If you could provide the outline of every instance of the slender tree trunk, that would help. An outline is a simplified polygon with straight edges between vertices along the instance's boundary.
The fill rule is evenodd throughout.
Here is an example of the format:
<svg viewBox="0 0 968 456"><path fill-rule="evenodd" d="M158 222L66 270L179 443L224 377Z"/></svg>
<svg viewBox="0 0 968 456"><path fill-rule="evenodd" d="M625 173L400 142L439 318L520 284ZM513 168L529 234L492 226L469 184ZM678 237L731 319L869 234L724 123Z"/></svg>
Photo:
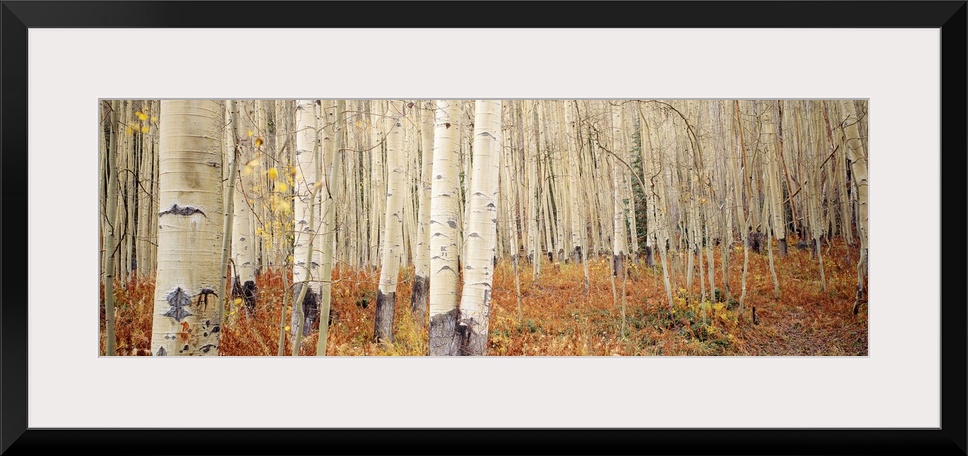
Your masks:
<svg viewBox="0 0 968 456"><path fill-rule="evenodd" d="M434 131L434 107L432 101L426 101L421 108L421 119L420 128L421 134L422 164L419 185L418 240L414 260L415 266L411 310L416 320L422 325L426 325L430 270L430 229L429 225L430 217L430 204L432 181L431 177L433 157Z"/></svg>
<svg viewBox="0 0 968 456"><path fill-rule="evenodd" d="M115 356L116 352L114 286L115 255L117 250L115 235L117 200L118 195L117 180L117 156L118 118L119 102L115 99L110 106L110 136L108 141L106 171L107 171L105 201L103 209L104 218L102 222L104 237L103 243L105 252L102 267L104 277L103 281L105 313L105 356Z"/></svg>
<svg viewBox="0 0 968 456"><path fill-rule="evenodd" d="M253 124L254 111L254 103L248 100L235 103L235 110L233 124L235 161L244 162L242 175L237 177L234 173L229 176L230 182L235 189L233 193L234 200L231 205L234 216L229 216L234 226L229 233L232 242L231 253L233 272L231 308L236 312L242 309L234 309L237 300L241 301L248 311L254 311L256 305L255 272L257 260L255 242L253 204L256 169L251 163L254 159L253 146L256 128ZM274 180L278 174L270 169L268 177Z"/></svg>
<svg viewBox="0 0 968 456"><path fill-rule="evenodd" d="M501 180L502 184L502 191L501 200L505 202L506 231L509 245L509 259L511 263L514 275L518 320L519 325L523 322L522 299L520 284L519 267L518 263L520 251L516 226L517 222L514 209L516 203L511 199L516 197L515 187L514 160L514 152L516 144L512 142L513 135L504 138L506 146L503 151ZM501 106L510 112L510 105Z"/></svg>
<svg viewBox="0 0 968 456"><path fill-rule="evenodd" d="M864 293L867 274L868 240L868 157L858 126L860 121L853 102L849 100L841 100L840 104L846 118L843 123L844 135L851 172L851 181L854 191L857 210L857 230L861 242L860 258L857 265L858 282L853 313L857 315Z"/></svg>
<svg viewBox="0 0 968 456"><path fill-rule="evenodd" d="M613 238L613 274L616 280L622 280L621 309L621 333L623 338L625 333L626 311L625 281L626 275L626 258L628 253L626 223L626 199L622 193L625 187L625 166L618 161L624 154L620 140L622 135L621 126L621 106L612 104L610 108L612 125L610 146L614 155L611 159L612 163L611 168L612 172L613 222L614 233Z"/></svg>
<svg viewBox="0 0 968 456"><path fill-rule="evenodd" d="M313 241L319 230L315 215L316 202L322 182L317 175L317 159L319 155L316 128L314 100L298 100L295 113L296 131L295 153L296 181L293 221L294 225L293 272L293 309L290 322L290 335L293 341L292 355L298 355L304 325L306 318L306 311L318 307L318 289L319 269L319 264L313 261Z"/></svg>
<svg viewBox="0 0 968 456"><path fill-rule="evenodd" d="M337 229L335 215L337 210L334 198L334 194L343 155L342 146L343 115L345 107L345 101L341 100L335 103L331 100L322 100L322 111L324 122L322 147L324 160L328 165L326 184L322 189L322 212L323 222L321 228L322 232L321 275L319 317L319 332L317 340L316 355L325 357L327 342L332 293L332 272L334 260L333 248Z"/></svg>
<svg viewBox="0 0 968 456"><path fill-rule="evenodd" d="M228 264L231 253L233 234L233 226L235 183L238 167L239 150L238 137L238 112L236 102L228 99L226 108L229 115L229 123L226 136L230 137L228 154L230 163L229 170L226 176L225 194L223 201L225 206L223 214L223 232L220 268L222 274L221 291L223 299L219 303L219 321L225 321L225 312L226 302L230 297L232 288L228 280Z"/></svg>
<svg viewBox="0 0 968 456"><path fill-rule="evenodd" d="M395 100L389 102L389 114L391 118L387 140L387 161L389 174L387 192L385 220L385 232L383 238L383 252L377 302L374 335L376 342L393 341L393 323L395 299L403 240L403 199L406 182L406 153L403 149L403 132L404 120L402 103Z"/></svg>

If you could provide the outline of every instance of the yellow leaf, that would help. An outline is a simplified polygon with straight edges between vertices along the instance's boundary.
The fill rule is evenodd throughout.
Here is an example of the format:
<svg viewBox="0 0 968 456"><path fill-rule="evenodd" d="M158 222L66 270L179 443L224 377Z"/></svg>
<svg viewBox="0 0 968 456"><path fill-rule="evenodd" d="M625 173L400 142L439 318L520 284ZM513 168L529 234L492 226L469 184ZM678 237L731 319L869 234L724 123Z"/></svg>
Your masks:
<svg viewBox="0 0 968 456"><path fill-rule="evenodd" d="M138 119L142 121L147 120L148 117L143 113L139 111L138 111L134 113Z"/></svg>
<svg viewBox="0 0 968 456"><path fill-rule="evenodd" d="M252 137L254 133L253 132L252 130L248 130L247 133L248 136L251 137Z"/></svg>
<svg viewBox="0 0 968 456"><path fill-rule="evenodd" d="M253 171L252 167L246 165L243 170L243 175L246 176L251 175Z"/></svg>
<svg viewBox="0 0 968 456"><path fill-rule="evenodd" d="M129 126L125 128L125 131L126 135L133 135L133 129Z"/></svg>
<svg viewBox="0 0 968 456"><path fill-rule="evenodd" d="M284 183L278 183L276 189L277 187L277 191L281 192L285 192L288 190L288 186Z"/></svg>
<svg viewBox="0 0 968 456"><path fill-rule="evenodd" d="M261 137L257 137L255 141L255 145L256 147L260 147L264 142L262 138Z"/></svg>
<svg viewBox="0 0 968 456"><path fill-rule="evenodd" d="M277 178L278 174L277 168L273 167L268 170L268 175L269 179L274 180Z"/></svg>
<svg viewBox="0 0 968 456"><path fill-rule="evenodd" d="M240 298L236 298L234 301L235 304L237 305L241 305L242 303L242 299Z"/></svg>
<svg viewBox="0 0 968 456"><path fill-rule="evenodd" d="M285 328L286 331L289 331L290 330L290 326L288 325L286 325Z"/></svg>
<svg viewBox="0 0 968 456"><path fill-rule="evenodd" d="M141 132L144 133L148 133L149 131L149 127L147 126L142 126L141 128Z"/></svg>
<svg viewBox="0 0 968 456"><path fill-rule="evenodd" d="M151 122L157 122L158 120L159 119L155 116L151 116Z"/></svg>

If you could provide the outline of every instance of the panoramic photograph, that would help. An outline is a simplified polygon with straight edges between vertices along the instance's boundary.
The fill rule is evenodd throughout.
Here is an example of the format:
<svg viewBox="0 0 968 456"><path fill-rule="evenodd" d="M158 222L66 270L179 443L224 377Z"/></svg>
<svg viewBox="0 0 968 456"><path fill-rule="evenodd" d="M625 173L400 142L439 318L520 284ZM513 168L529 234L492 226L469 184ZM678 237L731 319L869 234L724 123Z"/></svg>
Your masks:
<svg viewBox="0 0 968 456"><path fill-rule="evenodd" d="M868 356L868 101L864 99L561 99L408 100L366 99L202 99L98 100L99 302L99 356Z"/></svg>

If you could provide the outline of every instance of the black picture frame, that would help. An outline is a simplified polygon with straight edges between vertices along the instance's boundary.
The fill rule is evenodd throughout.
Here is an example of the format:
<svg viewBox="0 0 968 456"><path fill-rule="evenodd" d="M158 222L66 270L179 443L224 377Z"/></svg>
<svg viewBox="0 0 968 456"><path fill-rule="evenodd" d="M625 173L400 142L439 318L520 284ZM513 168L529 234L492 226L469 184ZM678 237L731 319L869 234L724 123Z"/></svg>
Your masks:
<svg viewBox="0 0 968 456"><path fill-rule="evenodd" d="M546 13L549 2L536 7L520 2L495 3L488 15L472 14L476 2L315 2L281 1L224 2L2 1L0 12L2 34L2 76L0 80L0 136L2 181L2 261L0 357L0 399L2 406L0 453L7 454L233 454L508 454L966 454L966 306L962 284L965 277L966 141L966 0L957 1L621 2L557 2L553 16ZM942 240L941 429L375 429L279 430L257 429L39 429L27 427L27 260L27 179L27 32L28 28L129 27L410 27L433 28L441 25L437 14L444 7L453 27L771 27L941 28ZM864 388L844 378L845 388Z"/></svg>

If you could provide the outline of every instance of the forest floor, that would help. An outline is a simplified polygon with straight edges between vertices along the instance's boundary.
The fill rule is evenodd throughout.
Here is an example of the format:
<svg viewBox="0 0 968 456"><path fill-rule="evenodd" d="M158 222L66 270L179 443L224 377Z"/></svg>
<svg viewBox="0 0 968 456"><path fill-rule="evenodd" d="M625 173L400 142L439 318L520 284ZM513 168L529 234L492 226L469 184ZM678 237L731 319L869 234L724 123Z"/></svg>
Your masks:
<svg viewBox="0 0 968 456"><path fill-rule="evenodd" d="M837 239L822 247L826 291L822 291L819 261L809 250L800 250L792 240L786 257L773 256L781 297L776 298L767 254L750 252L744 306L739 305L743 259L742 247L736 247L730 256L729 293L725 293L719 247L714 250L717 299L702 299L698 266L692 277L692 286L687 288L682 255L670 270L674 288L671 311L657 255L655 268L648 268L641 259L629 267L626 289L626 314L623 337L621 311L621 279L615 283L619 303L614 301L609 258L589 261L589 290L586 297L582 263L554 265L545 258L536 281L527 262L520 264L521 313L519 318L514 271L509 261L500 261L495 271L490 321L488 355L497 356L670 356L732 355L737 356L866 356L868 352L868 304L863 304L858 315L852 314L857 276L858 250ZM331 303L337 314L329 329L327 356L388 355L423 356L428 353L427 328L409 313L413 268L403 268L395 299L394 342L379 344L372 342L379 270L352 271L336 267ZM222 332L218 354L226 356L277 356L283 291L281 275L269 273L257 276L259 302L252 316L243 310L230 312ZM149 355L154 285L152 280L140 280L116 287L118 355ZM300 355L315 354L317 330L302 340ZM287 337L283 353L290 355L292 341ZM282 326L289 327L288 312Z"/></svg>

